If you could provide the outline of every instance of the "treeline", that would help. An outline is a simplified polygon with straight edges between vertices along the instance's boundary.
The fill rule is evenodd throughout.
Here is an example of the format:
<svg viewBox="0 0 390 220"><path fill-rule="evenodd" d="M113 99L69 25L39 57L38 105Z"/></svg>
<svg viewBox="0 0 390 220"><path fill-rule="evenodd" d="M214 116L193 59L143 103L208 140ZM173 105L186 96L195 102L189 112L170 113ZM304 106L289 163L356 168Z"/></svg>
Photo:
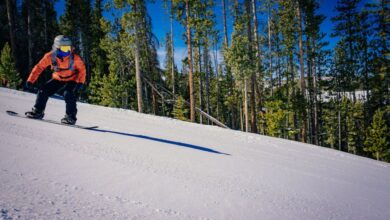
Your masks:
<svg viewBox="0 0 390 220"><path fill-rule="evenodd" d="M87 64L89 88L80 97L87 102L107 106L123 108L205 124L215 124L219 122L233 129L262 134L315 144L385 161L390 161L390 128L389 51L389 2L384 0L362 2L358 0L338 0L335 10L337 15L332 18L333 26L331 33L324 33L320 28L326 17L319 13L319 0L217 0L164 0L165 9L170 16L170 30L167 34L164 42L158 42L152 31L152 22L144 0L117 0L104 2L104 7L101 0L65 0L65 13L57 21L54 6L55 0L7 0L0 3L0 47L3 48L0 63L0 74L3 85L21 89L31 69L44 53L50 50L53 38L60 33L71 37L78 52ZM187 57L183 60L174 60L173 25L174 20L179 22L185 30ZM157 48L163 43L166 51L165 63L158 65ZM338 42L331 50L325 39L330 35ZM103 18L103 9L112 12L112 19ZM45 82L50 76L49 71L41 77L39 84ZM182 69L178 70L176 62L182 62ZM220 32L217 23L224 28Z"/></svg>

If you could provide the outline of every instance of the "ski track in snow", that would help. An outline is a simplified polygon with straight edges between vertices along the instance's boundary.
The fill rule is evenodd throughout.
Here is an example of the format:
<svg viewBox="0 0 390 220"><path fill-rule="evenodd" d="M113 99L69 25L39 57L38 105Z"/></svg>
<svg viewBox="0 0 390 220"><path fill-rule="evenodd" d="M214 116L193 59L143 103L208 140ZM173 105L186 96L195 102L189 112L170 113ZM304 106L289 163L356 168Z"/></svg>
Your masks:
<svg viewBox="0 0 390 220"><path fill-rule="evenodd" d="M184 122L163 117L141 114L128 110L108 108L79 103L78 125L99 125L95 131L84 130L9 116L4 111L11 110L22 113L30 109L34 102L36 95L0 88L0 219L390 219L390 168L388 164L317 146L253 134ZM64 115L64 100L50 99L47 106L45 118L58 120Z"/></svg>

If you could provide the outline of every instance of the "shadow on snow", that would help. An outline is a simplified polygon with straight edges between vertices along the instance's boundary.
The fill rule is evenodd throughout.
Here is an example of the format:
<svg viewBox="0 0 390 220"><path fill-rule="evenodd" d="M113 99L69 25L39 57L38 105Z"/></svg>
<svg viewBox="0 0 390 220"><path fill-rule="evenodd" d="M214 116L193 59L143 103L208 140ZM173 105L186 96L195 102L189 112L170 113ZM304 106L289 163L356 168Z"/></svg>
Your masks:
<svg viewBox="0 0 390 220"><path fill-rule="evenodd" d="M106 130L95 128L89 130L105 133L109 133L121 135L125 136L132 137L154 141L178 146L183 147L189 148L206 152L218 154L232 156L229 154L223 153L212 149L196 145L194 145L186 143L173 141L164 139L158 138L142 135L133 134L121 132Z"/></svg>

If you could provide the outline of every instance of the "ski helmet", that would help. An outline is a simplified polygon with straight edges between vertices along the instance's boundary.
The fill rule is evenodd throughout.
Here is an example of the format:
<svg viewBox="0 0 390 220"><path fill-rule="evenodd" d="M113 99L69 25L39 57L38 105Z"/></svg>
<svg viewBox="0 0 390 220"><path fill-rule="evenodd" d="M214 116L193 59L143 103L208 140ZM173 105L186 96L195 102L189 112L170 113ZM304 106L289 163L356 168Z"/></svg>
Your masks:
<svg viewBox="0 0 390 220"><path fill-rule="evenodd" d="M58 49L62 46L72 46L72 41L67 37L63 35L60 35L56 36L54 40L53 49Z"/></svg>

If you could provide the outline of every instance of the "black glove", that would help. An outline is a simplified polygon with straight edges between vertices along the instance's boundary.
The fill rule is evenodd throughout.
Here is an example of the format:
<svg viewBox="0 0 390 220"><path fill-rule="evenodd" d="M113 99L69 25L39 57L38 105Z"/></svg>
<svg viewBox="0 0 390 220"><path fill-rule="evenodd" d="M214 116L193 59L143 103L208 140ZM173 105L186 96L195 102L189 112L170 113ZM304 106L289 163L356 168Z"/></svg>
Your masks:
<svg viewBox="0 0 390 220"><path fill-rule="evenodd" d="M85 87L86 86L82 83L77 83L73 91L74 91L75 94L79 94Z"/></svg>

